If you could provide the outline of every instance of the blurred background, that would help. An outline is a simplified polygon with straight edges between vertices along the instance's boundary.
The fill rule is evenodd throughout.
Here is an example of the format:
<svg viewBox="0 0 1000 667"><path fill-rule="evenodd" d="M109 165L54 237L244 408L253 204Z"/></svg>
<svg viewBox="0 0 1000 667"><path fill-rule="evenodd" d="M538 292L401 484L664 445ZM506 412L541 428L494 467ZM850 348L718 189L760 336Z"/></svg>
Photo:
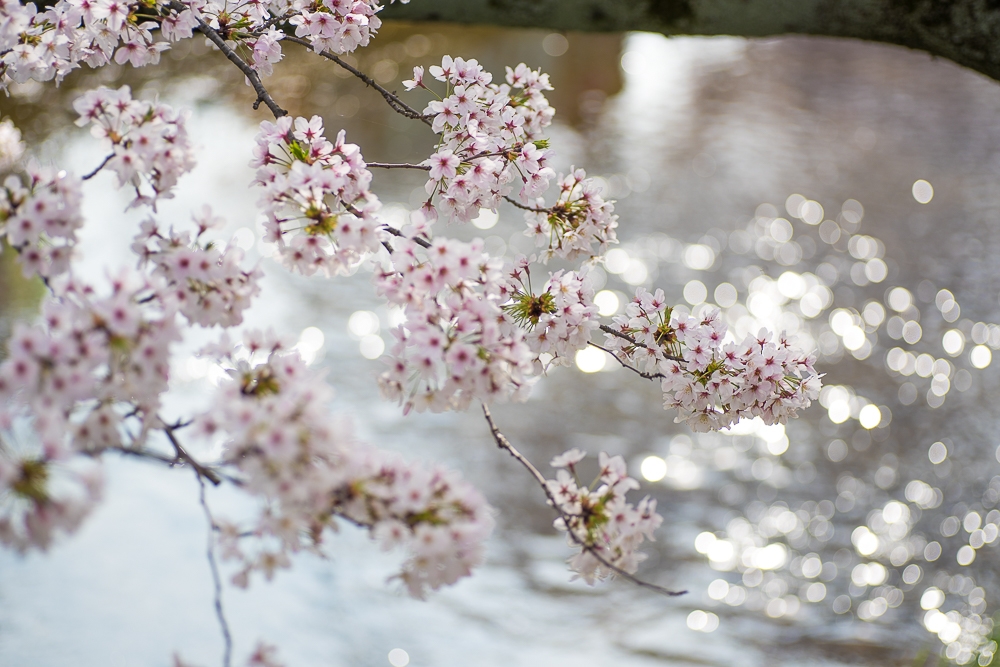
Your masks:
<svg viewBox="0 0 1000 667"><path fill-rule="evenodd" d="M328 542L329 560L300 555L293 569L243 591L226 588L225 602L240 659L261 639L278 644L288 667L583 665L997 665L992 616L998 610L1000 463L995 350L1000 349L1000 227L1000 125L1000 85L922 53L842 39L665 38L655 35L563 35L545 32L390 24L352 62L390 88L446 54L477 58L499 78L505 66L525 62L550 73L557 116L551 135L559 169L583 165L618 203L620 242L598 274L603 314L619 311L637 286L659 287L690 310L719 306L737 337L763 326L790 332L806 349L816 349L826 386L819 402L786 427L746 422L725 433L693 434L661 408L660 391L595 352L542 380L526 404L496 407L499 426L539 466L569 447L623 454L666 519L639 576L689 594L668 600L621 581L590 588L571 579L563 561L571 553L531 479L493 445L479 413L407 416L379 399L375 380L393 319L372 295L365 265L351 279L307 279L281 271L261 244L248 163L259 114L239 72L196 39L180 43L155 67L77 72L57 88L29 83L0 100L0 115L14 119L37 158L84 173L103 158L96 140L73 125L72 100L87 87L128 84L136 94L192 109L188 130L201 148L198 166L156 216L182 227L204 203L228 218L230 235L263 263L268 278L246 322L294 337L339 392L334 412L352 416L360 436L380 446L457 467L500 510L486 565L473 577L422 602L407 599L388 578L399 561L350 528ZM198 665L218 665L221 648L204 551L206 530L193 476L132 461L107 460L107 498L78 533L44 554L0 553L0 665L101 667L169 664L174 651ZM380 97L344 71L291 45L267 87L291 114L323 116L329 137L342 127L370 161L420 161L435 144L427 128L392 113ZM105 173L89 182L78 272L92 281L133 260L127 249L143 215L126 211L127 195L108 195L114 179ZM177 348L170 413L183 415L205 404L213 373L191 354L218 332L195 331ZM512 208L439 231L462 238L482 237L493 254L531 251L520 213ZM31 318L43 291L20 280L7 252L0 275L0 335L18 318ZM388 219L400 219L423 200L423 173L375 173ZM216 515L237 516L248 509L240 496L221 490L210 495ZM414 92L407 99L420 109L427 99Z"/></svg>

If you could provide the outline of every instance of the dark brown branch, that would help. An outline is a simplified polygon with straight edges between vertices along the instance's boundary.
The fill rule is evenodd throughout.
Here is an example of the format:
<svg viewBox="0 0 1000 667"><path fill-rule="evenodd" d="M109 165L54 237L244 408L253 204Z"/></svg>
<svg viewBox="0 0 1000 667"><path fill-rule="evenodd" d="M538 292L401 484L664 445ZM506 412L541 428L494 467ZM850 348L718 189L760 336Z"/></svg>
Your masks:
<svg viewBox="0 0 1000 667"><path fill-rule="evenodd" d="M612 356L621 366L636 373L641 377L652 380L667 377L660 373L646 373L628 364L612 351L607 349L602 346L592 342L588 342L589 345L605 352Z"/></svg>
<svg viewBox="0 0 1000 667"><path fill-rule="evenodd" d="M525 205L520 203L516 200L508 196L504 196L504 199L509 203L520 209L527 211L538 213L551 213L552 209L550 208L538 208Z"/></svg>
<svg viewBox="0 0 1000 667"><path fill-rule="evenodd" d="M206 497L206 490L203 478L196 470L196 477L199 484L200 494L199 493L200 502L209 525L207 545L207 556L213 581L214 595L214 605L216 614L224 640L223 667L231 667L231 660L233 644L231 634L222 603L222 590L221 579L214 551L216 523L208 505Z"/></svg>
<svg viewBox="0 0 1000 667"><path fill-rule="evenodd" d="M636 340L631 336L606 325L602 324L600 326L601 331L619 338L628 342L634 346L648 349L648 346ZM684 362L685 360L681 357L670 355L663 355L664 359L679 362Z"/></svg>
<svg viewBox="0 0 1000 667"><path fill-rule="evenodd" d="M90 179L97 175L109 161L113 158L115 154L111 153L105 157L101 163L94 169L92 171L81 177L81 179L85 181Z"/></svg>
<svg viewBox="0 0 1000 667"><path fill-rule="evenodd" d="M199 477L204 477L217 486L221 483L222 479L217 473L199 462L190 455L180 443L175 434L175 426L164 423L162 429L176 452L177 460L189 463Z"/></svg>
<svg viewBox="0 0 1000 667"><path fill-rule="evenodd" d="M506 451L528 471L540 485L547 498L549 503L562 518L567 527L567 533L578 546L592 556L603 566L617 575L639 586L670 597L685 595L687 591L673 591L640 579L619 567L611 563L596 549L592 546L587 544L569 528L572 516L565 513L560 509L556 500L547 487L545 478L533 464L511 444L498 428L488 408L484 402L482 409L493 438L499 448Z"/></svg>
<svg viewBox="0 0 1000 667"><path fill-rule="evenodd" d="M379 84L373 79L336 55L325 50L317 54L334 62L355 76L362 80L365 84L379 92L393 110L408 118L419 120L430 126L432 121L421 113L404 102L394 93L388 90ZM312 44L306 40L286 34L283 41L289 41L312 49Z"/></svg>
<svg viewBox="0 0 1000 667"><path fill-rule="evenodd" d="M369 162L365 165L369 167L385 169L410 169L428 171L432 168L428 165L401 163L389 163Z"/></svg>
<svg viewBox="0 0 1000 667"><path fill-rule="evenodd" d="M426 239L419 237L413 237L410 239L418 245L426 249L430 248L432 244ZM410 237L405 237L401 231L385 224L383 229L393 235L402 238L408 238Z"/></svg>
<svg viewBox="0 0 1000 667"><path fill-rule="evenodd" d="M256 111L262 101L268 107L276 119L285 116L288 112L281 108L272 98L262 83L259 76L233 49L229 47L219 33L203 20L198 19L198 29L222 51L224 55L244 73L257 95L253 107Z"/></svg>

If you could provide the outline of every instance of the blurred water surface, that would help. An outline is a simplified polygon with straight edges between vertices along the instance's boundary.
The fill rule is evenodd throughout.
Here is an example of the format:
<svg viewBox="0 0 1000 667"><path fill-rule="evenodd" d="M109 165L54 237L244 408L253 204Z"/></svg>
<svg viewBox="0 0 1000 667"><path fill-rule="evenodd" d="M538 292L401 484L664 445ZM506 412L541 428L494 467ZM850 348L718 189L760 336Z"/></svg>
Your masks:
<svg viewBox="0 0 1000 667"><path fill-rule="evenodd" d="M225 601L240 657L259 639L277 643L289 665L385 666L390 649L404 649L412 666L503 665L747 665L936 664L938 653L957 663L993 664L992 621L1000 595L997 555L1000 489L994 351L1000 348L996 255L1000 247L998 84L922 54L839 40L666 39L653 35L552 37L540 32L388 25L358 64L390 86L446 53L478 58L495 72L523 60L551 72L558 125L551 131L560 167L585 166L618 202L621 242L598 277L623 305L637 285L664 287L670 299L694 309L720 306L737 336L765 327L788 330L817 354L827 387L819 403L785 428L744 423L728 433L694 435L661 409L658 389L608 362L598 373L563 367L541 382L527 404L495 409L500 426L537 464L572 446L624 455L658 501L666 522L639 575L690 594L669 601L619 581L591 589L570 579L562 562L569 553L530 478L493 447L479 414L405 416L377 397L376 377L378 340L389 341L389 315L372 296L364 266L352 279L305 279L282 272L255 243L269 277L246 323L297 337L312 326L324 333L315 360L339 392L335 412L351 416L363 438L418 458L447 462L481 487L501 513L487 563L476 576L423 602L409 600L384 580L399 562L350 529L329 542L330 560L301 556L293 570L245 591L226 589ZM0 665L168 665L174 651L201 665L217 664L221 643L212 611L204 523L191 474L111 459L106 500L77 535L42 555L0 554ZM0 105L22 127L39 156L82 173L100 161L95 140L68 125L74 94L101 81L192 108L191 133L207 151L157 218L182 222L205 202L257 238L248 162L256 124L247 87L223 60L192 40L159 68L80 73L58 89L24 85ZM429 132L391 113L376 94L306 53L291 53L271 83L276 99L297 115L323 114L329 135L342 126L372 161L420 161L434 145ZM93 281L124 263L139 219L123 197L108 197L109 175L90 181L79 272ZM170 412L181 415L202 405L212 385L191 352L215 332L194 332L178 350ZM518 211L504 208L494 226L446 229L458 237L483 236L492 253L531 251ZM376 186L392 218L419 204L423 195L421 174L376 173ZM245 512L240 496L220 491L210 497L218 514ZM25 306L5 292L6 326Z"/></svg>

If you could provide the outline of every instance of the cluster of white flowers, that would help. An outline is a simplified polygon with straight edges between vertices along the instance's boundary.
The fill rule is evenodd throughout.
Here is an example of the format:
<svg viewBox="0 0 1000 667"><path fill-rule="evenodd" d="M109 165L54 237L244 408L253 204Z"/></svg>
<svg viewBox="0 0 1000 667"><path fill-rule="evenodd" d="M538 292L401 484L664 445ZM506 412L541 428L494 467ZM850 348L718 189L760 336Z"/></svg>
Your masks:
<svg viewBox="0 0 1000 667"><path fill-rule="evenodd" d="M341 130L333 144L324 137L322 120L318 115L309 119L284 116L275 123L262 122L251 166L257 167L256 181L264 191L259 203L266 215L265 228L266 240L275 243L286 266L307 275L320 271L327 275L349 272L365 253L379 250L378 222L374 215L380 208L380 202L369 189L372 177L356 145L345 143L345 133Z"/></svg>
<svg viewBox="0 0 1000 667"><path fill-rule="evenodd" d="M12 168L20 159L24 153L25 149L25 145L22 139L20 130L16 127L12 121L8 118L0 122L0 172L5 172Z"/></svg>
<svg viewBox="0 0 1000 667"><path fill-rule="evenodd" d="M390 369L379 378L384 397L402 402L406 411L465 409L474 397L487 402L527 390L526 376L531 370L531 352L524 340L523 331L511 323L501 308L503 301L502 262L484 254L481 240L466 243L454 240L437 240L426 251L409 238L393 239L390 267L376 271L375 281L378 292L390 302L404 308L406 321L393 332L397 339L390 352Z"/></svg>
<svg viewBox="0 0 1000 667"><path fill-rule="evenodd" d="M24 411L34 419L34 429L47 456L69 451L98 451L106 447L141 444L149 428L156 428L161 393L167 388L169 344L180 338L173 313L148 297L156 291L155 285L142 276L125 273L111 280L110 294L100 295L93 288L70 279L42 304L42 322L32 326L16 324L8 344L8 356L0 366L0 395L6 415L19 416ZM138 430L127 431L126 420L139 423Z"/></svg>
<svg viewBox="0 0 1000 667"><path fill-rule="evenodd" d="M726 328L717 309L699 320L667 307L662 289L653 294L643 288L638 288L625 313L614 318L614 329L627 338L606 333L608 348L617 351L620 357L637 363L647 373L660 374L665 408L678 410L677 421L685 421L696 431L716 430L728 427L743 417L760 417L766 424L783 423L819 396L820 380L813 367L815 357L796 351L786 336L775 338L763 328L757 336L747 336L742 343L726 342Z"/></svg>
<svg viewBox="0 0 1000 667"><path fill-rule="evenodd" d="M61 80L83 61L92 67L107 65L112 59L120 65L130 61L134 67L157 63L161 52L170 47L166 42L155 42L151 32L160 26L155 20L141 20L139 16L166 10L164 1L153 2L151 7L138 1L114 0L68 0L56 3L40 12L34 3L22 4L17 0L0 0L0 51L4 54L0 63L0 88L4 89L12 82ZM140 7L147 10L141 13L137 11Z"/></svg>
<svg viewBox="0 0 1000 667"><path fill-rule="evenodd" d="M180 337L172 315L147 299L154 289L140 277L124 275L112 281L111 294L101 295L69 278L42 305L42 322L33 326L16 324L7 346L8 355L0 366L0 427L17 435L30 425L32 435L26 440L19 434L0 444L0 541L24 551L27 547L47 548L56 529L71 533L100 497L100 472L77 454L99 452L105 448L140 447L150 429L161 426L157 414L161 393L167 389L169 345ZM23 442L35 445L22 453L10 442Z"/></svg>
<svg viewBox="0 0 1000 667"><path fill-rule="evenodd" d="M103 479L99 464L93 460L80 457L69 459L45 456L35 452L14 452L8 443L0 448L0 542L23 553L32 547L46 551L58 533L73 533L100 499L103 487Z"/></svg>
<svg viewBox="0 0 1000 667"><path fill-rule="evenodd" d="M190 0L173 3L162 0L63 0L41 11L32 3L23 4L18 0L0 0L0 89L4 89L12 82L60 80L82 63L96 68L114 62L138 67L158 63L161 53L170 48L170 42L190 38L201 22L216 30L234 49L244 43L252 54L252 66L265 76L271 74L271 64L281 59L280 32L273 27L282 17L294 26L296 36L308 40L317 53L325 50L338 54L348 53L368 44L382 23L376 14L383 8L376 0L257 0L244 3ZM156 41L153 34L158 31L166 41Z"/></svg>
<svg viewBox="0 0 1000 667"><path fill-rule="evenodd" d="M367 46L371 38L381 26L381 21L376 14L382 8L375 0L294 0L291 5L295 13L290 20L290 24L295 26L295 35L310 41L315 52L319 53L325 50L337 54L349 53L362 46ZM404 4L410 0L401 0Z"/></svg>
<svg viewBox="0 0 1000 667"><path fill-rule="evenodd" d="M526 341L537 359L542 355L549 355L552 364L563 365L570 363L575 352L587 346L590 341L592 332L599 328L598 310L594 302L595 290L586 272L566 271L562 270L552 273L540 292L534 295L530 282L530 265L533 259L521 256L507 270L508 281L504 291L509 298L503 307L504 311L515 323L528 330Z"/></svg>
<svg viewBox="0 0 1000 667"><path fill-rule="evenodd" d="M269 575L277 568L289 565L288 554L304 548L319 548L325 527L334 527L337 516L368 528L384 548L403 547L409 556L398 575L415 598L467 575L483 558L483 543L493 528L492 511L478 492L453 473L439 467L427 468L404 461L401 457L357 443L346 426L333 423L326 408L332 393L318 373L310 370L298 354L270 335L250 332L237 352L227 340L207 351L228 369L231 379L220 385L212 408L197 420L204 433L225 432L227 439L225 460L245 474L245 488L268 501L252 532L258 539L254 553L248 553L239 539L240 532L234 525L224 528L226 554L244 561L235 582L245 585L254 569Z"/></svg>
<svg viewBox="0 0 1000 667"><path fill-rule="evenodd" d="M168 198L179 177L194 167L193 151L185 128L186 114L177 112L165 104L132 99L130 87L124 86L117 90L102 87L85 93L74 102L74 108L81 117L75 122L80 126L92 124L91 132L95 137L107 140L113 152L104 166L117 174L119 186L130 184L137 190L134 204L153 203L159 198ZM151 187L153 193L143 193L140 187L144 181Z"/></svg>
<svg viewBox="0 0 1000 667"><path fill-rule="evenodd" d="M503 197L512 192L511 183L518 179L522 182L521 198L535 198L547 188L554 171L546 165L550 155L541 133L550 124L554 112L542 92L551 89L547 75L521 64L514 69L507 67L506 84L492 84L492 74L484 71L477 61L444 56L441 66L431 66L429 72L432 77L447 84L448 93L443 99L431 101L423 113L433 117L432 129L441 135L436 151L423 164L430 167L426 191L429 196L425 209L430 216L442 212L446 217L467 221L477 217L481 208L496 209ZM407 89L425 88L423 67L416 67L413 79L403 82Z"/></svg>
<svg viewBox="0 0 1000 667"><path fill-rule="evenodd" d="M535 238L537 246L546 248L542 256L543 262L554 256L572 260L580 257L595 258L603 255L610 244L617 243L616 229L617 223L613 202L602 199L598 184L592 179L587 179L584 169L576 169L559 180L560 193L557 202L546 209L543 197L536 200L536 210L526 212L525 217L528 227L524 234Z"/></svg>
<svg viewBox="0 0 1000 667"><path fill-rule="evenodd" d="M615 573L609 565L631 574L646 557L637 550L645 539L654 540L654 532L662 522L662 517L656 513L656 500L645 496L636 506L626 500L627 492L640 486L636 480L628 476L625 461L621 456L610 457L602 451L599 456L599 472L593 483L588 486L580 481L576 465L586 457L583 451L572 449L551 460L550 466L559 469L555 480L546 480L547 493L560 515L555 522L556 529L568 532L568 543L581 551L568 561L571 568L590 585Z"/></svg>
<svg viewBox="0 0 1000 667"><path fill-rule="evenodd" d="M80 179L65 172L49 169L33 168L27 173L26 184L16 175L7 176L0 188L0 237L5 237L8 244L19 252L22 270L26 278L35 275L51 278L67 271L73 248L76 243L76 233L83 223L80 206L82 198Z"/></svg>
<svg viewBox="0 0 1000 667"><path fill-rule="evenodd" d="M244 258L244 251L233 243L221 248L213 241L208 241L203 238L208 230L221 225L224 221L213 216L207 205L194 219L198 233L192 238L189 232L162 231L153 220L145 221L131 249L140 257L140 266L153 268L154 275L162 276L166 283L158 296L165 302L173 302L189 321L204 326L220 325L227 328L243 322L243 313L260 290L259 281L264 273L256 267L245 271L241 266Z"/></svg>

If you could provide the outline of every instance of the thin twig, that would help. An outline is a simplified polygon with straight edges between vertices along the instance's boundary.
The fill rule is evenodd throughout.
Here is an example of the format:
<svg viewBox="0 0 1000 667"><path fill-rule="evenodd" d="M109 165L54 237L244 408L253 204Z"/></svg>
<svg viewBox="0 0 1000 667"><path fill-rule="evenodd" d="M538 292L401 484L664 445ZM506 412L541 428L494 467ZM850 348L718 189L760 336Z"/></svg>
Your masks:
<svg viewBox="0 0 1000 667"><path fill-rule="evenodd" d="M256 111L262 101L270 109L275 118L280 118L288 113L277 104L263 85L257 72L242 59L209 24L198 18L198 29L222 51L224 55L244 73L257 95L253 107Z"/></svg>
<svg viewBox="0 0 1000 667"><path fill-rule="evenodd" d="M637 341L632 337L602 323L599 328L604 332L620 338L631 343L633 345L637 347L647 348L646 344Z"/></svg>
<svg viewBox="0 0 1000 667"><path fill-rule="evenodd" d="M373 79L334 54L324 50L317 54L336 63L349 72L380 93L392 109L403 116L423 122L431 126L431 120L402 101L395 93L391 92L379 84ZM312 43L306 40L286 34L282 41L288 41L312 48Z"/></svg>
<svg viewBox="0 0 1000 667"><path fill-rule="evenodd" d="M547 487L545 478L540 472L524 455L519 452L501 432L494 421L488 408L484 402L482 406L484 415L494 440L499 448L505 450L514 458L538 481L550 504L562 518L567 527L567 533L574 542L593 557L602 565L619 576L639 586L670 597L685 595L687 591L673 591L663 587L640 579L610 562L592 546L587 544L569 528L569 520L573 517L565 513L560 509L556 500Z"/></svg>
<svg viewBox="0 0 1000 667"><path fill-rule="evenodd" d="M389 163L367 162L365 166L369 167L385 169L410 169L428 171L432 168L428 165L401 163Z"/></svg>
<svg viewBox="0 0 1000 667"><path fill-rule="evenodd" d="M401 231L386 224L382 229L393 235L402 238L409 238L418 245L426 249L430 248L432 244L427 240L421 237L405 237Z"/></svg>
<svg viewBox="0 0 1000 667"><path fill-rule="evenodd" d="M82 180L88 180L92 178L97 175L109 161L113 158L115 154L113 153L106 156L100 164L94 169L92 171L81 177Z"/></svg>
<svg viewBox="0 0 1000 667"><path fill-rule="evenodd" d="M188 453L178 440L175 433L175 428L179 428L184 425L171 425L164 422L162 428L168 439L175 450L178 460L185 461L189 464L200 477L204 477L217 486L223 481L217 473L199 462Z"/></svg>
<svg viewBox="0 0 1000 667"><path fill-rule="evenodd" d="M649 349L647 345L622 332L603 324L601 324L599 328L605 333L610 334L628 342L634 346ZM663 354L663 358L670 361L674 361L682 363L686 361L683 357Z"/></svg>
<svg viewBox="0 0 1000 667"><path fill-rule="evenodd" d="M522 204L509 196L504 196L504 199L509 203L520 209L532 212L539 213L551 213L553 209L549 208L538 208L529 206Z"/></svg>
<svg viewBox="0 0 1000 667"><path fill-rule="evenodd" d="M200 489L200 502L209 525L207 551L207 556L213 581L214 591L214 606L223 637L224 642L223 667L231 667L232 639L228 623L224 613L222 602L222 586L219 571L214 552L215 535L214 534L216 525L206 499L206 489L202 475L195 473Z"/></svg>
<svg viewBox="0 0 1000 667"><path fill-rule="evenodd" d="M650 373L644 372L628 364L614 353L614 352L598 344L592 342L588 342L589 345L605 352L612 356L623 367L634 372L643 378L651 380L661 378L667 377L661 373Z"/></svg>

